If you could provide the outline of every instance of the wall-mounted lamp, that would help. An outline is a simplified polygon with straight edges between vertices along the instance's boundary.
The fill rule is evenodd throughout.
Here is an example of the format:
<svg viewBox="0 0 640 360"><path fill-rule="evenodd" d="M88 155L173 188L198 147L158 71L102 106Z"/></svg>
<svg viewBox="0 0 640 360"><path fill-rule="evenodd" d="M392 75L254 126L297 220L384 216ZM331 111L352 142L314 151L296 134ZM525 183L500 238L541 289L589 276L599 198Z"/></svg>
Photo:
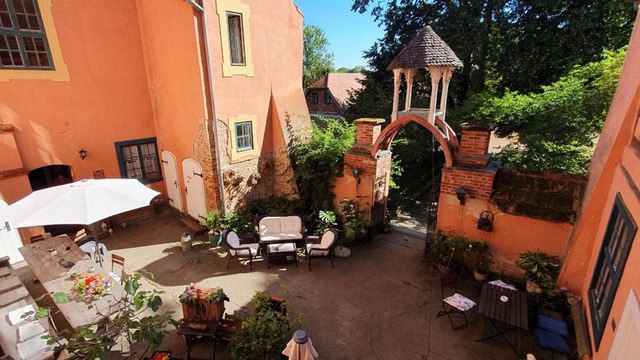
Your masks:
<svg viewBox="0 0 640 360"><path fill-rule="evenodd" d="M483 211L480 215L477 222L477 228L484 231L492 231L493 227L494 215L492 212L488 211Z"/></svg>
<svg viewBox="0 0 640 360"><path fill-rule="evenodd" d="M464 205L466 200L466 197L468 193L468 191L467 189L463 187L460 187L455 190L456 194L457 197L460 202L461 205Z"/></svg>
<svg viewBox="0 0 640 360"><path fill-rule="evenodd" d="M85 159L87 155L87 151L83 149L82 148L79 152L80 157L83 161Z"/></svg>
<svg viewBox="0 0 640 360"><path fill-rule="evenodd" d="M4 227L0 227L0 230L11 231L11 227L8 221L4 223Z"/></svg>
<svg viewBox="0 0 640 360"><path fill-rule="evenodd" d="M360 169L356 167L352 167L351 170L352 174L354 178L359 179L361 173L361 169Z"/></svg>

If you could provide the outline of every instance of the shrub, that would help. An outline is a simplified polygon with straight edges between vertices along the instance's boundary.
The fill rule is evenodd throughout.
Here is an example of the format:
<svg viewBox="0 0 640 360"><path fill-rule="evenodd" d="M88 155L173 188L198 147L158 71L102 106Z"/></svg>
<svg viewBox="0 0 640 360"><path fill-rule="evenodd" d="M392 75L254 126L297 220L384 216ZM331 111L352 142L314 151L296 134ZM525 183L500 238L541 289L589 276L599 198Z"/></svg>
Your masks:
<svg viewBox="0 0 640 360"><path fill-rule="evenodd" d="M270 297L268 293L264 292L256 292L252 300L256 310L256 314L243 321L241 329L230 345L232 359L245 360L279 360L281 357L281 351L284 349L292 334L292 328L299 326L299 319L292 319L268 304Z"/></svg>

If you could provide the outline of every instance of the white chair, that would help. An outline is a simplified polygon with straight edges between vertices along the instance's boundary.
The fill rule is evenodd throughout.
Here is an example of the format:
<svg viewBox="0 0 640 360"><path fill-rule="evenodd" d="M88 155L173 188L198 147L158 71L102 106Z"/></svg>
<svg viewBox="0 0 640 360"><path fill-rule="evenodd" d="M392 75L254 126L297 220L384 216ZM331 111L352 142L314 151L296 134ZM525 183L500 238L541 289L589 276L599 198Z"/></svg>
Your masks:
<svg viewBox="0 0 640 360"><path fill-rule="evenodd" d="M307 243L305 246L305 251L308 262L310 272L311 270L311 258L321 258L325 257L329 259L334 270L335 268L332 257L333 253L333 249L336 243L337 237L338 236L335 230L331 229L324 233L321 237L313 236L307 237ZM315 242L319 240L319 244Z"/></svg>
<svg viewBox="0 0 640 360"><path fill-rule="evenodd" d="M252 271L252 263L253 259L257 256L259 248L259 243L241 244L240 239L238 235L235 231L227 231L224 235L225 242L229 248L229 260L226 268L228 269L232 257L239 257L249 258L250 262L250 268Z"/></svg>

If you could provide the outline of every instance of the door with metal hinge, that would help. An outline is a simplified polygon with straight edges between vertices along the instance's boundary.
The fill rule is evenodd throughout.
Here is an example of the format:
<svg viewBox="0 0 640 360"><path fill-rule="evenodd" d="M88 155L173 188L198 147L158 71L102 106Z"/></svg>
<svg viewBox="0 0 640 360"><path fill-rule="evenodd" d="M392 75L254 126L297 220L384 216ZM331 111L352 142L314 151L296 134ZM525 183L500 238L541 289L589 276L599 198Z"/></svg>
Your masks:
<svg viewBox="0 0 640 360"><path fill-rule="evenodd" d="M201 165L193 159L188 158L182 161L182 165L187 205L187 213L193 218L202 223L206 214L206 203L203 176L203 171Z"/></svg>
<svg viewBox="0 0 640 360"><path fill-rule="evenodd" d="M163 173L164 171L164 177L167 189L167 194L170 206L182 212L183 211L182 200L180 189L180 185L177 170L176 158L170 151L164 150L161 154Z"/></svg>

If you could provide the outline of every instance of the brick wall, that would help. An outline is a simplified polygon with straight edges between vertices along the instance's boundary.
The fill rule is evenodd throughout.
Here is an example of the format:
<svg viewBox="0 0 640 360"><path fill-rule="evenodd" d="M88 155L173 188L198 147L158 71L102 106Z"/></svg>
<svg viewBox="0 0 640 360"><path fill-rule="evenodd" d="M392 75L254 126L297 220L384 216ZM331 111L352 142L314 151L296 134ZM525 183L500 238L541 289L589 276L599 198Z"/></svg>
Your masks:
<svg viewBox="0 0 640 360"><path fill-rule="evenodd" d="M308 108L311 114L318 113L324 114L343 115L341 108L332 96L330 96L331 100L329 104L326 104L324 100L325 93L328 93L329 89L308 89L305 96ZM318 102L314 104L312 100L312 94L317 94Z"/></svg>
<svg viewBox="0 0 640 360"><path fill-rule="evenodd" d="M207 120L204 120L199 123L198 131L194 140L193 148L193 158L203 167L203 181L205 189L207 211L214 211L219 209L218 205L220 197L219 190L216 163L212 156L213 156L215 149L215 144L213 136L207 136L208 127L207 126ZM212 123L208 125L212 128ZM212 141L208 141L210 137Z"/></svg>
<svg viewBox="0 0 640 360"><path fill-rule="evenodd" d="M456 189L461 187L467 189L468 193L467 196L470 198L485 200L489 200L491 196L495 175L495 171L489 170L468 169L457 167L450 168L444 168L442 172L441 193L452 195L456 195Z"/></svg>

